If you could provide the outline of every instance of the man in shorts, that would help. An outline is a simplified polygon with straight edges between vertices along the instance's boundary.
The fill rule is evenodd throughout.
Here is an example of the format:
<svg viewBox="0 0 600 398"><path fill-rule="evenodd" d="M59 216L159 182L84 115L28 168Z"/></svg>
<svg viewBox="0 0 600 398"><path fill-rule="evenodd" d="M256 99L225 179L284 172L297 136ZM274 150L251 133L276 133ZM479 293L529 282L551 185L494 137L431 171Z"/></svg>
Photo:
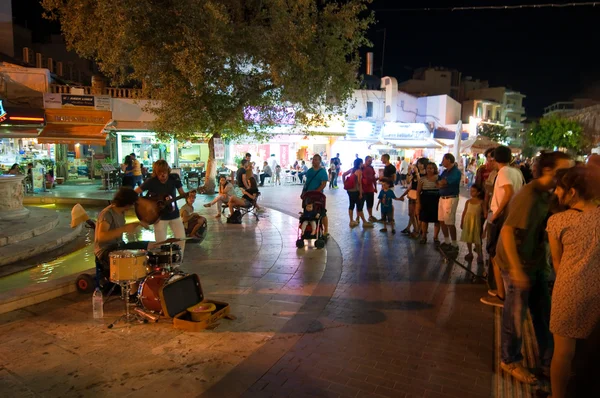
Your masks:
<svg viewBox="0 0 600 398"><path fill-rule="evenodd" d="M363 165L362 176L363 174L362 183L362 188L363 196L365 200L367 209L369 215L368 220L370 222L376 222L377 218L373 216L374 195L377 193L377 180L375 171L372 165L373 159L371 156L367 156Z"/></svg>
<svg viewBox="0 0 600 398"><path fill-rule="evenodd" d="M462 175L455 162L455 158L452 154L448 153L443 156L442 164L444 168L444 172L439 177L437 185L440 192L440 198L438 208L438 217L444 238L444 242L440 246L445 252L452 253L458 253L457 233L455 224L457 207L458 207L460 186Z"/></svg>

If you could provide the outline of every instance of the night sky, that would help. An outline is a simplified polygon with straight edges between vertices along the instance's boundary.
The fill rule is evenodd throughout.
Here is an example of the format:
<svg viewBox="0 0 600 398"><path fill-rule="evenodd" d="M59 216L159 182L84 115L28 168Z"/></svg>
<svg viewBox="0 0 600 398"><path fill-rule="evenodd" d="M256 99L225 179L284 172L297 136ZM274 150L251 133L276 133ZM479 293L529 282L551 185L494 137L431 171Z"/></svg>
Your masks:
<svg viewBox="0 0 600 398"><path fill-rule="evenodd" d="M410 78L413 69L424 66L443 66L458 69L463 75L490 81L491 85L509 87L526 94L525 107L529 115L540 116L545 106L557 101L565 101L577 97L600 97L600 69L595 53L599 49L600 31L597 27L600 20L600 6L551 9L450 11L408 11L400 9L517 4L544 4L552 0L452 0L442 1L420 0L375 0L371 6L378 21L369 34L374 45L375 61L375 73L381 75L384 29L386 38L385 49L384 74L397 77L399 81ZM13 0L13 11L17 22L23 24L26 20L29 28L33 29L35 39L43 41L48 32L59 30L57 26L41 19L39 0ZM557 0L553 3L568 3Z"/></svg>

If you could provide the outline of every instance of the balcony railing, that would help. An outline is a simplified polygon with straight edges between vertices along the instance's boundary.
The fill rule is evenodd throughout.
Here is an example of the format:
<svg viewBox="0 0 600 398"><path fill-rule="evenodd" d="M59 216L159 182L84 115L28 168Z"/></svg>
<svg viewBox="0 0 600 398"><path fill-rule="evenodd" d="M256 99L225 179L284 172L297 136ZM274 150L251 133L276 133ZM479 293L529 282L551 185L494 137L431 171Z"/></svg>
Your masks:
<svg viewBox="0 0 600 398"><path fill-rule="evenodd" d="M142 91L141 89L127 88L123 88L105 87L102 91L102 95L107 95L113 98L121 98L134 99L143 98ZM87 95L92 95L92 87L88 86L69 86L65 85L51 84L50 87L50 92L58 94L71 94L80 90L83 90L83 93Z"/></svg>
<svg viewBox="0 0 600 398"><path fill-rule="evenodd" d="M511 113L525 114L525 110L524 107L511 104L507 104L505 107L506 112Z"/></svg>

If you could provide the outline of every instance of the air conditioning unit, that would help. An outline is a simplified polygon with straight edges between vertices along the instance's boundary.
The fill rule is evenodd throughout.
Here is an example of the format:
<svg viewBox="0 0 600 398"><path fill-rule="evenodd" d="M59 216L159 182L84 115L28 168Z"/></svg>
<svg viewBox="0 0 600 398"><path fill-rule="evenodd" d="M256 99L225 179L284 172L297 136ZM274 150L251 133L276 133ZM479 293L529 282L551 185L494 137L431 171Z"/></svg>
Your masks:
<svg viewBox="0 0 600 398"><path fill-rule="evenodd" d="M47 66L50 72L53 73L54 73L54 63L52 58L48 58L47 61Z"/></svg>
<svg viewBox="0 0 600 398"><path fill-rule="evenodd" d="M23 61L26 63L31 63L31 51L29 48L25 47L22 49L22 53Z"/></svg>
<svg viewBox="0 0 600 398"><path fill-rule="evenodd" d="M41 68L43 67L42 62L42 54L40 53L36 53L36 63L35 61L36 68Z"/></svg>

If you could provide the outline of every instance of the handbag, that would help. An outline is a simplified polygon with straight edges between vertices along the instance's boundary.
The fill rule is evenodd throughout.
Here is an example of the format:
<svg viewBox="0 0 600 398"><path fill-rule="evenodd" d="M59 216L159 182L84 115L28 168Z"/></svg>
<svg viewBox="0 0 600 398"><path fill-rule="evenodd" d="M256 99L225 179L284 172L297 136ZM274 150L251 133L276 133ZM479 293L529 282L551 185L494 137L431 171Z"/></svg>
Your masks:
<svg viewBox="0 0 600 398"><path fill-rule="evenodd" d="M410 200L417 200L417 190L411 189L408 193L407 195Z"/></svg>
<svg viewBox="0 0 600 398"><path fill-rule="evenodd" d="M356 188L357 182L357 178L356 174L351 175L353 176L347 177L344 181L344 189L347 190L352 190Z"/></svg>

